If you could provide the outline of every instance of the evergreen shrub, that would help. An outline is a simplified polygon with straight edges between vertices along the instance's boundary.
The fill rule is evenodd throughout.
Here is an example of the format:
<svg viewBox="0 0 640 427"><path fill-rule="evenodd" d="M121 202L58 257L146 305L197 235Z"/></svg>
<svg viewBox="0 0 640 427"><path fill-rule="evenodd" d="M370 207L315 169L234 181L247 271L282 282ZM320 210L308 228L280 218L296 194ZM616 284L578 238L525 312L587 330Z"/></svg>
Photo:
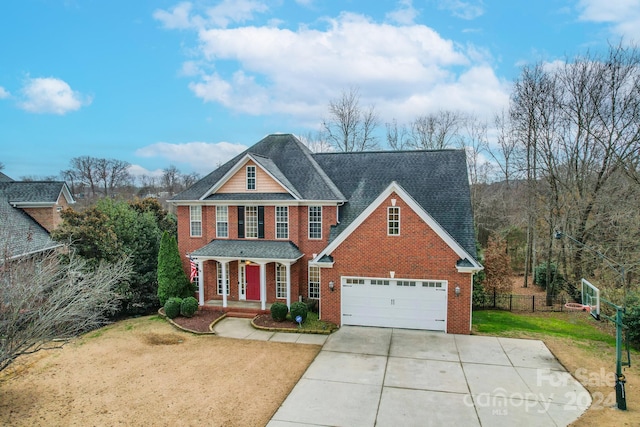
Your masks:
<svg viewBox="0 0 640 427"><path fill-rule="evenodd" d="M185 298L181 301L180 309L180 315L187 317L192 317L198 309L198 302L196 298L192 296Z"/></svg>
<svg viewBox="0 0 640 427"><path fill-rule="evenodd" d="M295 302L291 304L290 311L290 315L292 320L295 321L296 317L299 316L302 318L302 323L306 320L308 311L307 305L303 302Z"/></svg>
<svg viewBox="0 0 640 427"><path fill-rule="evenodd" d="M182 299L177 297L172 297L165 302L164 307L165 314L169 319L173 319L179 315L180 315Z"/></svg>
<svg viewBox="0 0 640 427"><path fill-rule="evenodd" d="M271 305L271 306L270 310L272 319L276 321L284 321L288 312L288 308L287 305L281 302L276 302Z"/></svg>

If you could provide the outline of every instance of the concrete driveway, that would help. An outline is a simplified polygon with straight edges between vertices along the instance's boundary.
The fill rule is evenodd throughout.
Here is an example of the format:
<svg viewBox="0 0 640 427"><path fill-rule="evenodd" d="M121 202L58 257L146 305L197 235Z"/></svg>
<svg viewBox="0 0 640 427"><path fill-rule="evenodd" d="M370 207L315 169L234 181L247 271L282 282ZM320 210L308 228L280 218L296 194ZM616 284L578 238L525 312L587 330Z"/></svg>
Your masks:
<svg viewBox="0 0 640 427"><path fill-rule="evenodd" d="M590 395L558 362L541 341L477 336L456 335L411 330L344 326L328 338L321 351L269 423L267 427L318 426L441 426L448 425L481 426L565 426L579 417L591 403Z"/></svg>

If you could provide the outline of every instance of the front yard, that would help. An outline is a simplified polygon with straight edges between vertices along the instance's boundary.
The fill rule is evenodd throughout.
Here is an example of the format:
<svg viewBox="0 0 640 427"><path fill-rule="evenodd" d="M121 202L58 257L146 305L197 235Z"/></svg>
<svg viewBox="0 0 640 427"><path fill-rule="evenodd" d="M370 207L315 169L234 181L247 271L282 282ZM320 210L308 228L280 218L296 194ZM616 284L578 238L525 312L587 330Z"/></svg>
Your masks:
<svg viewBox="0 0 640 427"><path fill-rule="evenodd" d="M43 425L165 425L256 426L266 424L320 350L319 346L228 339L215 336L199 336L178 331L158 315L126 320L90 333L68 344L61 350L42 352L20 360L0 374L0 425L24 426Z"/></svg>

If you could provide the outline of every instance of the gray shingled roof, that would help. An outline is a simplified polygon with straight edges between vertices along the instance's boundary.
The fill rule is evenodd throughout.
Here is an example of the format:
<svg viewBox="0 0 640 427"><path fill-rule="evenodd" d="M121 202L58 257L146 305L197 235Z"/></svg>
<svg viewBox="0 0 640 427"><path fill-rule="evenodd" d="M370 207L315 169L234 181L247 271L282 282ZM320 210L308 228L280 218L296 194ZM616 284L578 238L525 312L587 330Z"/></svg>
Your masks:
<svg viewBox="0 0 640 427"><path fill-rule="evenodd" d="M346 197L349 201L340 208L340 224L332 229L331 240L344 230L354 219L394 181L402 187L472 256L476 258L475 239L465 152L461 150L438 150L436 151L399 151L377 152L327 153L314 154L315 159Z"/></svg>
<svg viewBox="0 0 640 427"><path fill-rule="evenodd" d="M10 182L0 182L0 187L4 193L7 199L11 203L56 203L63 189L66 184L62 181L14 181Z"/></svg>
<svg viewBox="0 0 640 427"><path fill-rule="evenodd" d="M0 240L2 244L0 258L13 258L37 252L49 250L62 245L51 239L48 232L36 221L21 209L11 206L15 204L35 204L39 203L54 204L57 200L65 184L64 182L50 181L45 182L33 181L15 181L3 174L0 178Z"/></svg>
<svg viewBox="0 0 640 427"><path fill-rule="evenodd" d="M477 258L465 152L461 150L316 153L312 153L294 135L269 135L255 145L211 173L188 189L174 197L173 201L197 201L248 153L265 157L258 162L275 176L283 175L291 187L296 189L303 200L346 201L340 208L340 224L332 228L330 240L335 238L394 181L407 191L446 231L455 240L472 256ZM247 200L247 194L229 195L213 195L206 200ZM282 200L281 194L270 196L256 194L256 200Z"/></svg>
<svg viewBox="0 0 640 427"><path fill-rule="evenodd" d="M268 158L277 169L297 192L300 198L304 200L333 200L338 201L345 200L341 192L318 165L314 159L312 153L296 138L288 133L267 136L244 152L237 156L197 182L193 186L174 196L171 201L191 201L200 199L210 189L248 153L256 154ZM263 160L260 165L268 163ZM271 167L270 172L275 171Z"/></svg>
<svg viewBox="0 0 640 427"><path fill-rule="evenodd" d="M212 242L198 249L190 254L195 257L229 257L252 260L259 259L269 259L296 260L303 256L303 255L293 243L286 241L246 240L213 240Z"/></svg>
<svg viewBox="0 0 640 427"><path fill-rule="evenodd" d="M48 232L27 214L19 208L12 207L2 195L0 190L0 241L2 241L2 248L0 248L0 263L5 259L9 259L52 249L61 245L51 239Z"/></svg>

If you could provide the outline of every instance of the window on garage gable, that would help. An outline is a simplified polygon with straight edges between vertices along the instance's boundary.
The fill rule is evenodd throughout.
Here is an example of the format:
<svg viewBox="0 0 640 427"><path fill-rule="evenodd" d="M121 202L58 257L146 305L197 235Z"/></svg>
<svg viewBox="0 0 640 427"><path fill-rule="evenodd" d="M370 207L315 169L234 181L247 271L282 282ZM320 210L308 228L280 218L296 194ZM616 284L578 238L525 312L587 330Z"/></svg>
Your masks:
<svg viewBox="0 0 640 427"><path fill-rule="evenodd" d="M388 227L388 236L395 236L400 235L400 208L395 206L391 207L388 207L387 211Z"/></svg>

